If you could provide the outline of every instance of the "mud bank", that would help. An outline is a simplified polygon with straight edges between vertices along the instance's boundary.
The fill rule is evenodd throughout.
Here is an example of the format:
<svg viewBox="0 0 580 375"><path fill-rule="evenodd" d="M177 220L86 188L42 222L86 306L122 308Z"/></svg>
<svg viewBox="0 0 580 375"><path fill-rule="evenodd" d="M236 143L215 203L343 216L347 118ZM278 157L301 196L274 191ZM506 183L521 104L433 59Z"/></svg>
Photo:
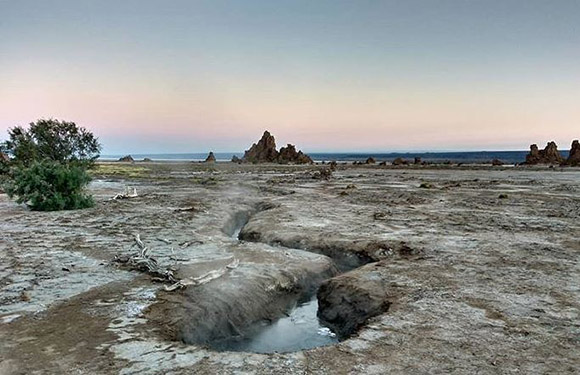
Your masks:
<svg viewBox="0 0 580 375"><path fill-rule="evenodd" d="M242 255L241 265L227 275L207 284L175 293L160 293L158 297L163 302L152 305L147 312L147 317L161 325L166 326L167 339L183 341L188 344L220 346L219 342L234 337L242 337L254 335L257 323L275 320L287 312L300 300L312 295L316 290L322 281L338 274L331 259L296 250L286 250L283 256L289 259L283 262L274 257L247 262ZM182 271L179 276L188 276L187 272Z"/></svg>

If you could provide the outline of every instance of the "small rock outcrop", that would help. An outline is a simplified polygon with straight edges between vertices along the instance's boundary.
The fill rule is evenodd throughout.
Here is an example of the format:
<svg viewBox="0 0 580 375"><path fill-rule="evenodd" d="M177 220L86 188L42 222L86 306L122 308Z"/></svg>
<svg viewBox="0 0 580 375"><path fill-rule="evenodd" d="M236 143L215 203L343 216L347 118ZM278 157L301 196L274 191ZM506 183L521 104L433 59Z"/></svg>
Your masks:
<svg viewBox="0 0 580 375"><path fill-rule="evenodd" d="M216 161L216 159L214 154L211 150L205 160L205 163L215 163Z"/></svg>
<svg viewBox="0 0 580 375"><path fill-rule="evenodd" d="M417 165L422 163L422 161L420 157L415 157L414 160L414 164Z"/></svg>
<svg viewBox="0 0 580 375"><path fill-rule="evenodd" d="M147 157L143 159L143 162L152 162L152 159L151 158L147 158Z"/></svg>
<svg viewBox="0 0 580 375"><path fill-rule="evenodd" d="M408 163L408 162L400 157L394 159L392 163L394 165L407 165Z"/></svg>
<svg viewBox="0 0 580 375"><path fill-rule="evenodd" d="M579 140L574 140L572 143L568 158L565 162L564 164L566 165L573 166L580 166L580 144Z"/></svg>
<svg viewBox="0 0 580 375"><path fill-rule="evenodd" d="M233 154L231 161L231 162L236 163L242 163L242 158L241 160L238 156L234 155Z"/></svg>
<svg viewBox="0 0 580 375"><path fill-rule="evenodd" d="M296 164L311 164L313 163L312 159L301 151L297 151L294 145L288 143L287 146L280 149L278 157L278 163L285 164L291 163Z"/></svg>
<svg viewBox="0 0 580 375"><path fill-rule="evenodd" d="M491 163L493 167L494 166L502 166L504 164L501 160L497 159L493 159Z"/></svg>
<svg viewBox="0 0 580 375"><path fill-rule="evenodd" d="M539 150L537 144L532 144L530 147L530 151L526 158L525 164L531 165L538 164L560 164L564 162L563 158L557 149L557 146L555 142L552 141L547 143L546 147L542 150Z"/></svg>
<svg viewBox="0 0 580 375"><path fill-rule="evenodd" d="M329 167L330 171L335 171L337 168L337 162L333 160L329 163Z"/></svg>
<svg viewBox="0 0 580 375"><path fill-rule="evenodd" d="M290 163L295 164L311 164L313 163L312 159L301 151L297 151L294 145L289 144L285 147L282 147L279 153L276 148L275 138L267 131L265 131L261 139L256 143L251 146L249 150L246 150L242 159L243 162L258 163L277 163L286 164Z"/></svg>
<svg viewBox="0 0 580 375"><path fill-rule="evenodd" d="M119 162L134 162L134 160L131 155L127 155L125 156L124 156L118 159Z"/></svg>
<svg viewBox="0 0 580 375"><path fill-rule="evenodd" d="M366 158L365 164L375 164L376 162L376 161L372 156L370 157L367 159Z"/></svg>

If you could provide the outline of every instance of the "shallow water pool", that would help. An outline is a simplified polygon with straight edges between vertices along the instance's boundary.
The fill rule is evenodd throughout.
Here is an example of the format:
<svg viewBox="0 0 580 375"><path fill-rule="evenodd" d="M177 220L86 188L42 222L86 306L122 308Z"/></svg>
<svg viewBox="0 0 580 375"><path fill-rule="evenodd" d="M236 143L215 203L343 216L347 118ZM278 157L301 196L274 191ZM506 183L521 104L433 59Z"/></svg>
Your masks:
<svg viewBox="0 0 580 375"><path fill-rule="evenodd" d="M216 349L222 351L238 351L262 353L290 352L309 349L317 347L331 345L338 342L336 335L328 328L322 325L317 317L318 303L315 295L311 300L297 305L288 315L272 322L264 322L254 327L254 333L246 337L236 337L221 341L212 345Z"/></svg>

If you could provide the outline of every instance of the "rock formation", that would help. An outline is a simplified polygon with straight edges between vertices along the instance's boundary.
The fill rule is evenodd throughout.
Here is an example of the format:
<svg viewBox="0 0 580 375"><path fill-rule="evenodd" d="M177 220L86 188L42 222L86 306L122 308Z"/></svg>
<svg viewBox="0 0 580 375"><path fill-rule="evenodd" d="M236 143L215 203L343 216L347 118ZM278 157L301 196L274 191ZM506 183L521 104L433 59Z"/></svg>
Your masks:
<svg viewBox="0 0 580 375"><path fill-rule="evenodd" d="M312 159L301 151L297 151L294 145L289 144L285 147L282 147L279 153L276 148L275 138L266 130L258 143L253 144L249 150L245 151L242 161L244 162L257 163L280 163L285 164L289 163L300 164L309 164L313 163Z"/></svg>
<svg viewBox="0 0 580 375"><path fill-rule="evenodd" d="M131 155L127 155L118 159L119 162L134 162L134 160Z"/></svg>
<svg viewBox="0 0 580 375"><path fill-rule="evenodd" d="M265 131L262 137L257 144L255 143L251 146L249 150L245 151L243 158L244 162L258 163L277 162L278 157L278 153L276 149L275 138L267 131Z"/></svg>
<svg viewBox="0 0 580 375"><path fill-rule="evenodd" d="M205 160L206 163L215 163L216 161L216 159L214 154L211 150Z"/></svg>
<svg viewBox="0 0 580 375"><path fill-rule="evenodd" d="M394 159L392 163L394 165L407 165L408 163L408 162L400 157Z"/></svg>
<svg viewBox="0 0 580 375"><path fill-rule="evenodd" d="M143 162L152 162L152 159L150 158L145 157L143 160Z"/></svg>
<svg viewBox="0 0 580 375"><path fill-rule="evenodd" d="M416 165L421 164L422 161L420 157L415 157L414 160L414 164Z"/></svg>
<svg viewBox="0 0 580 375"><path fill-rule="evenodd" d="M579 140L574 140L572 143L568 158L565 162L564 164L566 165L575 166L580 166L580 144Z"/></svg>
<svg viewBox="0 0 580 375"><path fill-rule="evenodd" d="M278 157L278 162L284 164L292 163L297 164L309 164L313 163L312 159L301 151L297 151L294 145L288 144L280 149Z"/></svg>
<svg viewBox="0 0 580 375"><path fill-rule="evenodd" d="M231 161L231 162L236 163L242 163L242 158L241 160L238 156L234 155L233 154Z"/></svg>
<svg viewBox="0 0 580 375"><path fill-rule="evenodd" d="M504 164L501 160L497 159L493 159L491 163L493 167L494 166L502 166Z"/></svg>
<svg viewBox="0 0 580 375"><path fill-rule="evenodd" d="M367 164L375 164L376 162L376 161L372 156L368 158L365 162Z"/></svg>
<svg viewBox="0 0 580 375"><path fill-rule="evenodd" d="M543 150L539 150L537 144L532 144L530 147L530 151L526 158L525 164L531 165L538 164L560 164L564 162L563 158L557 149L556 142L550 141Z"/></svg>

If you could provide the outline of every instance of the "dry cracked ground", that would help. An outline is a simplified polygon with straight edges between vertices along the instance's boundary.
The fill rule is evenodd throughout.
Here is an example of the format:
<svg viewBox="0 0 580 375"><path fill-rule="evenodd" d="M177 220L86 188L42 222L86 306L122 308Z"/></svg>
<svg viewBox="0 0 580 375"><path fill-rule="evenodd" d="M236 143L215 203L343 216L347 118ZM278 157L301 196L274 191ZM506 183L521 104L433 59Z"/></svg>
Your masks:
<svg viewBox="0 0 580 375"><path fill-rule="evenodd" d="M395 168L372 166L340 166L329 180L317 178L322 167L183 163L101 164L90 188L98 201L94 208L78 211L38 213L0 196L0 374L339 374L430 373L531 374L580 373L580 169L480 168ZM224 339L251 336L256 327L288 315L294 303L313 296L318 298L320 319L338 335L339 343L285 353L262 353L215 350ZM141 255L134 242L137 234L157 263L157 274L143 272L123 262ZM110 200L128 186L137 190L137 198ZM164 278L170 271L179 285Z"/></svg>

